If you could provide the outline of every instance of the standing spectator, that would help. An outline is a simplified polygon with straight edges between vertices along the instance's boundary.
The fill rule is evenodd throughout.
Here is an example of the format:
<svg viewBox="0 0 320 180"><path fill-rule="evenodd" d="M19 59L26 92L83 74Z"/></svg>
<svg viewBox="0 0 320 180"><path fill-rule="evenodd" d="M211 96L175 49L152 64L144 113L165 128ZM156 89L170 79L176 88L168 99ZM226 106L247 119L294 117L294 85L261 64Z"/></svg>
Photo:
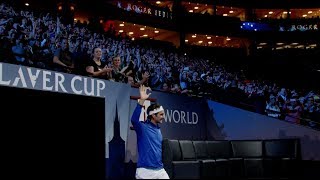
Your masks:
<svg viewBox="0 0 320 180"><path fill-rule="evenodd" d="M15 63L20 64L25 64L26 62L26 56L25 49L23 44L19 38L18 38L14 41L16 42L14 46L12 46L12 53L14 54L15 58Z"/></svg>
<svg viewBox="0 0 320 180"><path fill-rule="evenodd" d="M291 100L287 100L283 108L286 113L285 121L292 122L298 124L300 124L300 120L303 109L299 101L296 100L298 99L289 99Z"/></svg>
<svg viewBox="0 0 320 180"><path fill-rule="evenodd" d="M114 56L112 63L112 68L111 66L112 70L110 79L117 82L124 82L125 76L123 73L123 72L121 68L121 60L119 56L115 57Z"/></svg>
<svg viewBox="0 0 320 180"><path fill-rule="evenodd" d="M280 116L280 111L281 113L279 106L277 104L276 99L274 95L270 95L270 99L268 103L267 101L266 109L265 107L267 115L271 117L279 118Z"/></svg>
<svg viewBox="0 0 320 180"><path fill-rule="evenodd" d="M69 50L68 45L68 41L66 38L62 38L61 43L61 47L55 51L57 52L54 53L53 62L56 65L54 69L58 71L71 73L73 71L74 67L74 59L72 54Z"/></svg>
<svg viewBox="0 0 320 180"><path fill-rule="evenodd" d="M112 69L108 67L105 63L101 61L102 53L102 52L101 48L96 47L93 51L93 59L89 60L88 64L86 67L86 69L87 73L88 73L94 77L99 77L105 79L109 78L108 77L108 72L109 74L112 70Z"/></svg>

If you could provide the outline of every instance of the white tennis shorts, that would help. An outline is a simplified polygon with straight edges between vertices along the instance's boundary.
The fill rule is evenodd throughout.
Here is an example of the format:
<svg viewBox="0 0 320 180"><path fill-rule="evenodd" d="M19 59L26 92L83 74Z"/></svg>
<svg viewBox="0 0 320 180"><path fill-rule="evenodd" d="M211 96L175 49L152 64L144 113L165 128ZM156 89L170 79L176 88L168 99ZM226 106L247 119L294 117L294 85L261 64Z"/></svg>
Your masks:
<svg viewBox="0 0 320 180"><path fill-rule="evenodd" d="M137 168L136 171L136 179L170 179L167 173L163 168L158 170L149 169L143 168Z"/></svg>

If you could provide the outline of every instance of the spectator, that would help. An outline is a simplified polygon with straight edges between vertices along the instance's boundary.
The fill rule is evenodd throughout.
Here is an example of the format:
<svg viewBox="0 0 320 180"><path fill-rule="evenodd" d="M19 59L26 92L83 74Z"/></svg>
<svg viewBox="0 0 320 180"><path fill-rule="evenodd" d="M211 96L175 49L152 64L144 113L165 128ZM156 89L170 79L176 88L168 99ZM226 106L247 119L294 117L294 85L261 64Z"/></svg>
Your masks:
<svg viewBox="0 0 320 180"><path fill-rule="evenodd" d="M283 108L284 112L286 112L285 121L291 122L293 123L300 124L300 120L303 108L302 107L299 101L296 100L298 99L290 99L288 100L287 100Z"/></svg>
<svg viewBox="0 0 320 180"><path fill-rule="evenodd" d="M93 59L89 60L88 65L87 63L86 69L87 73L94 77L98 77L104 79L108 79L110 75L111 71L112 73L112 68L109 68L105 63L101 61L102 53L102 52L101 48L95 47L93 51Z"/></svg>
<svg viewBox="0 0 320 180"><path fill-rule="evenodd" d="M276 99L274 95L270 95L270 98L269 102L265 103L267 104L265 110L266 108L266 111L267 115L271 117L280 118L281 112L281 111L278 105L277 104Z"/></svg>
<svg viewBox="0 0 320 180"><path fill-rule="evenodd" d="M69 50L68 46L68 42L66 38L62 38L61 43L61 47L55 51L53 59L53 63L57 66L55 66L55 70L63 72L67 72L70 73L73 71L74 67L74 62L75 64L72 53Z"/></svg>
<svg viewBox="0 0 320 180"><path fill-rule="evenodd" d="M312 91L306 95L302 92L284 88L280 89L275 83L246 79L246 71L232 72L224 66L199 57L194 57L178 53L170 44L152 40L142 41L131 41L123 37L116 37L113 23L110 23L112 33L102 34L89 30L87 23L78 23L74 26L61 23L59 17L55 19L48 14L44 16L36 17L32 12L22 11L17 14L12 7L1 4L0 13L4 16L0 17L1 55L1 61L8 62L14 60L14 63L44 68L48 68L54 63L54 70L72 73L77 73L76 69L81 69L83 74L115 81L129 83L135 85L145 84L159 90L190 95L196 95L201 92L208 98L226 103L230 99L235 102L231 105L239 106L244 103L250 106L263 105L263 113L275 108L279 107L281 111L291 113L300 117L313 118L318 116L320 110L318 102L310 102L319 97L319 92ZM304 96L299 105L293 105L287 100L299 98ZM110 69L103 73L105 68L108 63ZM269 99L269 94L273 94L277 97ZM94 58L88 60L92 53ZM93 47L102 47L97 49Z"/></svg>
<svg viewBox="0 0 320 180"><path fill-rule="evenodd" d="M16 42L14 46L12 46L12 53L14 54L15 58L15 63L21 64L25 64L26 62L26 58L25 49L23 45L23 44L19 38L14 41Z"/></svg>
<svg viewBox="0 0 320 180"><path fill-rule="evenodd" d="M126 69L121 69L121 60L119 56L115 57L114 57L112 61L112 71L110 76L110 80L112 80L118 82L124 82L125 76L123 72Z"/></svg>

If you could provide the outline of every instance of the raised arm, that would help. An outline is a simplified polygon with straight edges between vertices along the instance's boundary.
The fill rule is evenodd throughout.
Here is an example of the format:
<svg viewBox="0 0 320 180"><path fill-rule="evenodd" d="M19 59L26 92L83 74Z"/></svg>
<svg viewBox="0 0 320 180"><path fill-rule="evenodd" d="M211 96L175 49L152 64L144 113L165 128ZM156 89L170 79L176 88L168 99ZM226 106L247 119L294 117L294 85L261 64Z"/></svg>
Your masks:
<svg viewBox="0 0 320 180"><path fill-rule="evenodd" d="M146 87L143 85L142 84L139 88L140 95L140 99L138 101L140 105L143 105L146 99L148 99L151 94L152 93L147 93L147 90L150 90L151 92L151 88L150 87Z"/></svg>
<svg viewBox="0 0 320 180"><path fill-rule="evenodd" d="M140 122L139 119L143 105L146 99L148 99L151 94L152 93L147 93L147 90L151 90L151 88L150 87L146 87L142 85L139 88L140 96L140 100L139 98L138 103L132 115L131 120L132 124L135 128L135 129L139 127L140 126Z"/></svg>

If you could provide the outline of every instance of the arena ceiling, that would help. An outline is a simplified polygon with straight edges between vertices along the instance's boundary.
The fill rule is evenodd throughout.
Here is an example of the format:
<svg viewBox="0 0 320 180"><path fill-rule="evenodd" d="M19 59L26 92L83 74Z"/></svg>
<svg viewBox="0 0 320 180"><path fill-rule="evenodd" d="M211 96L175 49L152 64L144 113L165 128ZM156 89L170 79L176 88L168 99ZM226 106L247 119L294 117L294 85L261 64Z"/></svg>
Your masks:
<svg viewBox="0 0 320 180"><path fill-rule="evenodd" d="M236 0L181 0L182 4L190 3L194 4L203 4L212 5L216 3L221 6L225 6L242 7L240 8L249 7L262 9L265 8L284 8L282 9L289 8L320 8L320 3L316 0L240 0L242 1ZM93 10L99 6L102 6L111 2L117 2L118 0L50 0L46 1L40 0L14 0L16 1L8 0L2 0L2 2L5 2L17 4L21 4L28 3L32 5L40 7L40 6L49 8L61 1L73 2L76 3L79 9L88 9L88 8ZM160 0L162 1L154 0L129 0L133 3L139 2L146 3L162 7L168 6L172 6L173 2L172 0Z"/></svg>

